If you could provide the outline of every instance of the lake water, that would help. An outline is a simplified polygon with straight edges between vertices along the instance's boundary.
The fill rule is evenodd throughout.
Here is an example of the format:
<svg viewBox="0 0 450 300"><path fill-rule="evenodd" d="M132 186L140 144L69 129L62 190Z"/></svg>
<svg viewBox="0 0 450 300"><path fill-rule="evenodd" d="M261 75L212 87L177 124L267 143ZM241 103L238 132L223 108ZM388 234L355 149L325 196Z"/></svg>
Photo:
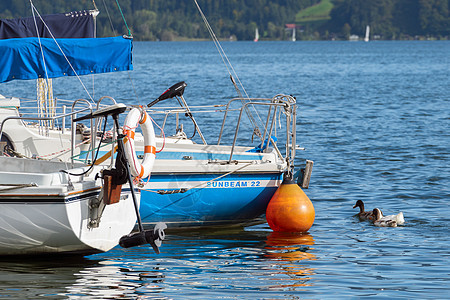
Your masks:
<svg viewBox="0 0 450 300"><path fill-rule="evenodd" d="M124 249L118 247L107 253L80 258L56 258L21 260L3 260L0 264L0 297L12 299L59 298L190 299L302 299L370 298L377 299L446 299L450 290L450 219L449 214L450 186L450 41L420 42L226 42L222 44L248 94L254 97L271 97L278 93L295 94L298 104L298 143L307 149L298 154L297 164L301 166L306 158L315 161L309 189L305 191L315 206L316 219L308 234L281 235L273 233L266 223L244 227L168 232L159 256L147 247ZM220 58L211 42L135 42L134 47L134 72L102 75L96 78L94 98L107 94L127 103L148 104L173 83L183 80L189 83L184 96L191 105L222 103L237 95ZM358 199L364 200L367 209L380 207L386 215L403 211L407 223L396 228L380 228L358 220L352 207ZM0 94L34 98L34 83L3 83ZM63 79L54 81L56 96L63 98L86 97L81 89ZM203 129L207 139L215 140L216 128ZM92 91L92 79L84 79L88 90Z"/></svg>

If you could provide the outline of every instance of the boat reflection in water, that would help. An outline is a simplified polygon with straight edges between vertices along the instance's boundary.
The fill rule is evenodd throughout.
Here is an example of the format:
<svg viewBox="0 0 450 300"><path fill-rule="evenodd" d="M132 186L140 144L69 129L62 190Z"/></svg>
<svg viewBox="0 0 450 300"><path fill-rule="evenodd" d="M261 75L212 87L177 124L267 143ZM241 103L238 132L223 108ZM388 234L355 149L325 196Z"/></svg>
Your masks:
<svg viewBox="0 0 450 300"><path fill-rule="evenodd" d="M128 298L127 297L135 298L139 295L146 294L160 293L163 289L159 284L166 276L155 267L154 270L142 272L133 270L123 265L123 262L112 260L100 261L98 265L86 268L75 274L78 277L72 285L66 287L67 291L65 295L81 295L88 298L97 299Z"/></svg>
<svg viewBox="0 0 450 300"><path fill-rule="evenodd" d="M316 256L309 251L315 248L310 247L315 243L313 236L309 234L301 233L272 232L267 238L265 248L267 252L264 257L274 260L275 267L279 275L288 275L288 277L284 279L286 283L273 286L270 289L282 289L299 287L312 286L311 280L313 275L315 275L315 268L310 268L307 261L316 260Z"/></svg>

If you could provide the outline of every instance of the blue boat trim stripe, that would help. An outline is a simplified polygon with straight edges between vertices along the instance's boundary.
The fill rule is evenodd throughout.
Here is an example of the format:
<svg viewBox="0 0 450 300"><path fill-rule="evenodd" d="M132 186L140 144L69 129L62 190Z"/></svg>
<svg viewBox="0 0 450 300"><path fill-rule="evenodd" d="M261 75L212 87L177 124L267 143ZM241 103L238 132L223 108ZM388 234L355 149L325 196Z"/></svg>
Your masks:
<svg viewBox="0 0 450 300"><path fill-rule="evenodd" d="M169 175L161 174L152 174L150 178L150 182L176 182L203 181L209 181L216 178L223 174L211 174L213 173L206 174L202 173L202 174L189 173L187 174L182 174L178 175L168 174ZM279 173L262 173L255 175L255 173L243 174L244 173L236 174L231 174L222 178L216 181L237 181L266 180L270 180L279 179L282 174L281 172ZM167 179L170 178L170 180Z"/></svg>
<svg viewBox="0 0 450 300"><path fill-rule="evenodd" d="M190 152L186 152L164 151L156 154L156 158L163 160L184 160L183 157L188 156L192 157L192 160L217 160L221 161L224 160L228 160L231 154L208 153ZM259 161L263 159L263 155L252 153L247 154L234 154L233 157L234 160L255 160ZM104 155L110 151L103 151L99 150L99 156ZM85 158L87 152L83 152L79 157L81 159ZM136 151L137 156L143 155L145 153L142 151Z"/></svg>

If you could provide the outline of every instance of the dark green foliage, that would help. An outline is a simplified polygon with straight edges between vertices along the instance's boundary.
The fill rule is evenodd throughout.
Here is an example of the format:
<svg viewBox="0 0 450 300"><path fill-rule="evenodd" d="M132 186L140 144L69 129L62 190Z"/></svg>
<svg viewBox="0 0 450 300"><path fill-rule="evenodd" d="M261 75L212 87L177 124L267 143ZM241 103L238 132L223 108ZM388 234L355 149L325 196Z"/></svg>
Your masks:
<svg viewBox="0 0 450 300"><path fill-rule="evenodd" d="M331 12L329 20L314 24L300 23L302 31L297 34L297 39L325 39L331 36L345 39L350 34L364 35L366 25L371 25L371 32L383 39L410 38L416 36L448 37L450 33L449 0L332 0L334 7ZM241 40L253 40L255 28L259 29L260 39L280 40L289 38L290 34L285 28L285 24L295 22L296 14L306 8L319 3L321 0L197 0L218 38L227 39L232 37ZM128 26L136 40L208 39L209 35L193 0L120 0L119 2ZM127 34L128 30L123 20L115 0L95 0L95 4L101 12L98 17L97 28L97 36L107 36L115 34ZM33 0L34 4L41 14L59 13L77 10L94 8L94 0ZM30 0L26 0L0 1L0 18L8 18L24 16L31 16Z"/></svg>
<svg viewBox="0 0 450 300"><path fill-rule="evenodd" d="M334 28L336 33L344 35L350 30L352 34L363 35L366 25L370 25L372 32L384 39L409 38L416 36L424 36L445 37L450 35L450 24L449 7L450 0L378 0L374 1L362 0L336 0L334 8L331 13L331 23Z"/></svg>

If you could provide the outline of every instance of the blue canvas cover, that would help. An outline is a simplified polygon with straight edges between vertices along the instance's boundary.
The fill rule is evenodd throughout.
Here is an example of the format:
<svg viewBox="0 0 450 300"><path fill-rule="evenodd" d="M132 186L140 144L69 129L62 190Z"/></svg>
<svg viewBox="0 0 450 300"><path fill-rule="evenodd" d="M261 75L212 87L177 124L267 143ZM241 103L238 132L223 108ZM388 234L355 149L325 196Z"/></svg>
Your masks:
<svg viewBox="0 0 450 300"><path fill-rule="evenodd" d="M49 29L55 38L93 38L95 29L94 24L93 11L87 11L82 11L47 15L41 16L47 26L47 28L40 18L36 17L36 23L34 18L30 17L14 19L0 19L0 39L38 37L36 30L36 25L39 33L39 37L50 38L52 37L48 29Z"/></svg>
<svg viewBox="0 0 450 300"><path fill-rule="evenodd" d="M0 82L4 82L16 79L23 79L52 78L67 76L82 75L98 73L132 70L132 40L121 37L66 39L57 39L58 46L53 39L40 38L41 46L38 38L30 37L32 38L24 38L0 40ZM59 48L59 47L60 47L74 69L74 72Z"/></svg>

